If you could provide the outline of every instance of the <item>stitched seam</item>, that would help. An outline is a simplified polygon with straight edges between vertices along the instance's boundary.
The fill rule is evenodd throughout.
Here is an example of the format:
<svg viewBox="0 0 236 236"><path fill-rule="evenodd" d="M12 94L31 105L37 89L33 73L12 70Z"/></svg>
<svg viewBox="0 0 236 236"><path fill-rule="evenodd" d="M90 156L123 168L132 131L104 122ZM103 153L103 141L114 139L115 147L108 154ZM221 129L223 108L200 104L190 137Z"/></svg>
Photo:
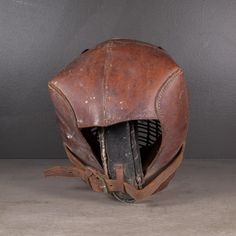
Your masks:
<svg viewBox="0 0 236 236"><path fill-rule="evenodd" d="M57 87L51 83L49 83L48 86L49 89L53 90L63 98L68 106L70 107L73 114L75 120L75 124L78 132L81 133L80 128L78 126L77 118L74 110L71 104L63 92ZM81 150L81 151L85 152L86 149L87 151L86 147L82 146L80 146ZM91 156L89 153L89 158L91 161ZM88 145L89 147L89 145L86 139L85 140L85 141ZM94 157L96 156L92 157L92 159L96 158ZM64 124L66 124L65 122Z"/></svg>
<svg viewBox="0 0 236 236"><path fill-rule="evenodd" d="M169 86L174 80L179 78L178 76L182 73L184 72L180 69L178 69L171 74L163 85L161 89L157 94L155 99L156 103L155 106L156 114L157 114L161 117L159 118L163 118L163 114L161 110L161 100L162 98Z"/></svg>
<svg viewBox="0 0 236 236"><path fill-rule="evenodd" d="M78 129L77 120L77 118L74 110L71 104L67 98L66 97L64 93L58 88L52 84L50 84L52 83L48 84L49 89L55 90L63 99L64 97L64 99L71 109L74 117L77 129Z"/></svg>
<svg viewBox="0 0 236 236"><path fill-rule="evenodd" d="M160 120L161 124L162 139L161 142L160 147L156 156L152 162L150 164L148 168L152 168L156 160L157 160L161 153L163 149L163 139L165 135L166 131L164 128L163 124L162 126L162 121L163 115L161 111L161 100L164 94L168 87L175 79L179 78L178 76L182 73L183 73L182 69L179 68L173 72L168 78L162 86L158 93L157 94L155 100L155 110L159 120Z"/></svg>
<svg viewBox="0 0 236 236"><path fill-rule="evenodd" d="M106 104L108 96L108 87L107 82L108 84L108 78L111 66L111 59L112 47L113 43L111 40L106 46L106 52L104 64L104 70L103 87L103 121L105 125L107 123L107 119Z"/></svg>

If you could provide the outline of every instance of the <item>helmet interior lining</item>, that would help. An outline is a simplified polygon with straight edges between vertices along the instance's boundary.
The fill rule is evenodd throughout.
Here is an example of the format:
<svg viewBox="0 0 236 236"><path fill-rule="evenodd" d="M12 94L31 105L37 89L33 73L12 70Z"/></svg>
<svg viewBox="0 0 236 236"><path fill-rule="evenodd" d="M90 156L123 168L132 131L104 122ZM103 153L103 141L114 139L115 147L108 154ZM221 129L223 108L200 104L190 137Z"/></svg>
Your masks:
<svg viewBox="0 0 236 236"><path fill-rule="evenodd" d="M159 120L134 120L129 122L134 122L135 126L137 141L141 156L141 160L144 172L155 157L160 147L162 138L161 125ZM94 154L101 165L102 165L100 145L99 138L99 128L101 127L92 127L88 128L85 128L81 129L81 131L91 148Z"/></svg>

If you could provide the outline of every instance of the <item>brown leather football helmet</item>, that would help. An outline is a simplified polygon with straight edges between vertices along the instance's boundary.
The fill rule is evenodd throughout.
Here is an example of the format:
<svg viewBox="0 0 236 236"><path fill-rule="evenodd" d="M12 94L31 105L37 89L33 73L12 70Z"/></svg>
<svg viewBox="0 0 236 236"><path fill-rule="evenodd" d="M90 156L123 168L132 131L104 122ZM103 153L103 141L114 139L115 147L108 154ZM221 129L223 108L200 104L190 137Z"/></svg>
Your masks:
<svg viewBox="0 0 236 236"><path fill-rule="evenodd" d="M53 79L49 83L49 88L61 130L66 153L73 166L66 167L54 167L45 171L46 176L52 175L78 177L85 181L94 191L99 192L103 191L110 193L120 201L131 202L138 200L142 200L167 186L182 161L188 124L188 103L186 86L182 70L161 47L138 41L123 39L112 39L99 44L94 48L82 52L80 56L65 68Z"/></svg>

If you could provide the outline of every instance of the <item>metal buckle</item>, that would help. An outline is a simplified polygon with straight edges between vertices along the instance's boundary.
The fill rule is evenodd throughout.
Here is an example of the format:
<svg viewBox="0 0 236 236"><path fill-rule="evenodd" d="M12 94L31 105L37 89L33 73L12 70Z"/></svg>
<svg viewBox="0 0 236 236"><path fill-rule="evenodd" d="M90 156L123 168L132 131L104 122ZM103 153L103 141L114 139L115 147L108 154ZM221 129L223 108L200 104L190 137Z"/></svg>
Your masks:
<svg viewBox="0 0 236 236"><path fill-rule="evenodd" d="M97 171L90 167L87 167L87 169L91 171L94 176L99 180L100 184L101 185L99 185L104 193L108 193L108 189L105 181L105 176L102 175L97 172Z"/></svg>
<svg viewBox="0 0 236 236"><path fill-rule="evenodd" d="M98 178L101 184L100 186L102 190L104 193L108 193L108 191L106 183L103 177L102 177L98 175L96 177Z"/></svg>

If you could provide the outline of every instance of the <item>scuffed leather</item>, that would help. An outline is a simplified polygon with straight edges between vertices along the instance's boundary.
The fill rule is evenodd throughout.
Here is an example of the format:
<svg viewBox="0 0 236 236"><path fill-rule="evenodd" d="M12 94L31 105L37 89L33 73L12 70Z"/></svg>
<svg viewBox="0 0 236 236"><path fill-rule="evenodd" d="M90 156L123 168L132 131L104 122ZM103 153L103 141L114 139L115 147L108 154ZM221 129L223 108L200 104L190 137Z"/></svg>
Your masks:
<svg viewBox="0 0 236 236"><path fill-rule="evenodd" d="M156 119L157 117L155 106L155 98L162 85L178 68L174 61L161 49L138 42L138 43L128 40L111 40L99 45L95 49L91 49L80 55L80 57L73 62L55 77L49 84L52 84L59 89L69 101L73 109L77 119L77 124L79 128L95 126L106 126L127 120L148 119Z"/></svg>
<svg viewBox="0 0 236 236"><path fill-rule="evenodd" d="M123 121L143 119L157 119L161 121L162 135L162 142L158 153L146 171L145 184L153 180L160 171L164 167L173 159L185 141L188 123L188 102L186 85L184 79L182 70L166 52L166 51L153 45L134 40L120 39L113 39L102 43L93 48L83 53L49 82L49 86L52 99L56 109L62 131L64 142L80 159L85 164L101 170L101 166L94 156L91 149L80 132L80 128L99 126L108 126Z"/></svg>

